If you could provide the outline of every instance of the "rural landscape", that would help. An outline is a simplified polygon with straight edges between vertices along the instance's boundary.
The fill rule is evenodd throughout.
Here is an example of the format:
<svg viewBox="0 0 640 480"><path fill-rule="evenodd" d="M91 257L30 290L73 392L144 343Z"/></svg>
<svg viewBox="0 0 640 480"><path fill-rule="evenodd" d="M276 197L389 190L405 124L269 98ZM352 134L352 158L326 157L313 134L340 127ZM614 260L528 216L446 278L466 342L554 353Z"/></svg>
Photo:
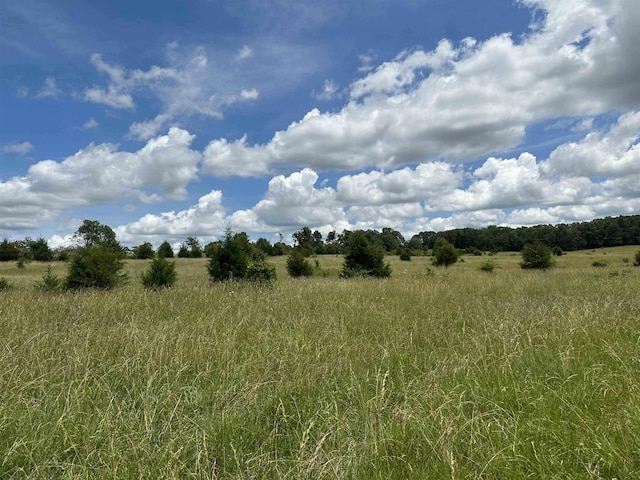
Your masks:
<svg viewBox="0 0 640 480"><path fill-rule="evenodd" d="M173 287L146 288L141 280L154 260L123 260L127 279L110 288L45 289L41 279L68 276L75 253L64 262L0 262L0 275L11 286L0 292L1 351L0 428L0 478L422 478L555 478L640 478L640 324L640 248L634 245L565 252L548 268L524 268L520 252L478 252L456 256L456 262L437 267L433 250L403 261L395 254L383 257L391 272L387 278L365 275L342 279L346 255L314 255L305 259L313 265L310 276L291 276L289 263L299 245L286 255L268 258L277 276L267 281L211 281L208 258L176 258Z"/></svg>

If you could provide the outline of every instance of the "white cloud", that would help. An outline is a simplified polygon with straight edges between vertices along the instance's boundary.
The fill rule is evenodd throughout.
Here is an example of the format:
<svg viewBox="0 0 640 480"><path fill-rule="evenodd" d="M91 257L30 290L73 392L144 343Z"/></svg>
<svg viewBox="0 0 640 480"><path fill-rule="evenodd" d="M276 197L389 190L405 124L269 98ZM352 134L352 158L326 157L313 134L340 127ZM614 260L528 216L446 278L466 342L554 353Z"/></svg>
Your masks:
<svg viewBox="0 0 640 480"><path fill-rule="evenodd" d="M254 88L246 90L242 90L240 95L243 100L255 100L259 97L259 93L257 89Z"/></svg>
<svg viewBox="0 0 640 480"><path fill-rule="evenodd" d="M57 86L55 78L51 77L47 77L43 86L34 97L39 98L50 98L57 97L62 94L61 90Z"/></svg>
<svg viewBox="0 0 640 480"><path fill-rule="evenodd" d="M238 52L236 56L237 60L244 60L253 56L253 51L248 45L244 45Z"/></svg>
<svg viewBox="0 0 640 480"><path fill-rule="evenodd" d="M213 191L199 198L198 203L185 210L177 212L173 211L161 213L157 215L148 214L136 221L116 228L114 230L119 241L131 244L138 244L148 240L156 245L166 240L172 243L182 242L187 236L195 236L200 237L201 241L210 240L220 235L226 227L225 216L225 211L222 205L222 193L218 191Z"/></svg>
<svg viewBox="0 0 640 480"><path fill-rule="evenodd" d="M34 226L43 220L53 217L60 209L78 206L86 206L120 202L127 199L146 203L158 201L164 196L177 199L186 197L186 184L196 177L201 154L189 148L194 136L183 130L172 128L167 135L152 139L141 149L133 153L121 151L113 144L91 145L60 162L45 160L32 165L25 176L12 178L0 183L0 216L3 226L19 223Z"/></svg>
<svg viewBox="0 0 640 480"><path fill-rule="evenodd" d="M86 122L82 125L82 128L86 130L88 130L96 127L99 125L97 121L92 117Z"/></svg>
<svg viewBox="0 0 640 480"><path fill-rule="evenodd" d="M555 149L550 155L548 161L544 162L541 168L548 175L569 175L590 177L605 176L620 176L640 173L640 112L629 112L621 116L615 125L611 126L607 131L595 131L588 134L580 141L563 144Z"/></svg>
<svg viewBox="0 0 640 480"><path fill-rule="evenodd" d="M7 153L13 153L24 154L28 153L33 150L34 146L30 142L26 141L21 143L17 143L5 144L3 147L3 151Z"/></svg>
<svg viewBox="0 0 640 480"><path fill-rule="evenodd" d="M329 100L333 99L337 96L338 92L338 87L336 83L331 80L325 80L323 86L322 90L318 93L312 92L313 97L319 100Z"/></svg>
<svg viewBox="0 0 640 480"><path fill-rule="evenodd" d="M261 175L272 166L280 164L307 166L318 171L330 169L350 170L368 167L391 168L407 164L443 160L451 162L468 161L493 152L509 150L522 141L527 125L543 120L564 117L591 117L613 109L640 103L640 57L632 53L640 41L640 9L635 8L635 0L608 1L582 0L571 2L536 2L547 14L541 26L517 42L508 34L499 35L482 42L466 39L457 47L444 39L434 51L404 52L391 62L386 62L351 85L351 102L338 112L326 114L314 109L301 120L278 132L264 145L237 144L238 155L237 170L242 176L251 170ZM254 169L250 167L256 160L264 168Z"/></svg>

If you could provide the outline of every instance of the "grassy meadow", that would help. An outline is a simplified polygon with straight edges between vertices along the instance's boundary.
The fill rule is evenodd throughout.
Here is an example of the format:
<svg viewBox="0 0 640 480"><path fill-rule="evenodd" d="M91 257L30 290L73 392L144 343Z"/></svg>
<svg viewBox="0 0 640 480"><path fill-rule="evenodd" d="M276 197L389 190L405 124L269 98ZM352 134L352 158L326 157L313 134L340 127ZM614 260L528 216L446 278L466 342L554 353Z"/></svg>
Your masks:
<svg viewBox="0 0 640 480"><path fill-rule="evenodd" d="M0 292L0 478L245 479L282 478L324 479L632 479L640 477L640 267L632 267L636 246L568 253L548 272L520 270L518 254L471 257L447 269L431 267L429 257L413 257L410 263L391 256L392 278L340 280L341 257L317 257L325 275L302 280L287 277L284 257L276 258L279 280L271 287L235 284L209 285L205 259L177 259L178 285L168 291L145 291L137 278L150 262L128 260L129 284L108 292L46 293L33 288L48 265L32 263L19 270L14 262L0 264L0 276L8 279L13 288ZM488 259L498 266L491 274L478 269ZM54 273L65 276L67 264L53 264ZM607 266L591 266L598 259Z"/></svg>

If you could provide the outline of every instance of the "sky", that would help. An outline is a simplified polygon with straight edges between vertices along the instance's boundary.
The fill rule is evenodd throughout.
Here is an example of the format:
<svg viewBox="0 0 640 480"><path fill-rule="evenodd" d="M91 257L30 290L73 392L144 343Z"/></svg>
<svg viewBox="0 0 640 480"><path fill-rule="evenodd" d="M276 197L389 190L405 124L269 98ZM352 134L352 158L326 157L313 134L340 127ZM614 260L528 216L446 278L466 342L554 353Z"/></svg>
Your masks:
<svg viewBox="0 0 640 480"><path fill-rule="evenodd" d="M227 228L275 242L306 226L321 232L392 227L408 238L419 232L492 225L517 226L579 222L596 218L640 213L640 9L637 0L297 0L91 0L25 0L0 3L0 238L45 237L52 247L65 246L85 218L110 225L123 245L178 243L193 235L204 243L221 238Z"/></svg>

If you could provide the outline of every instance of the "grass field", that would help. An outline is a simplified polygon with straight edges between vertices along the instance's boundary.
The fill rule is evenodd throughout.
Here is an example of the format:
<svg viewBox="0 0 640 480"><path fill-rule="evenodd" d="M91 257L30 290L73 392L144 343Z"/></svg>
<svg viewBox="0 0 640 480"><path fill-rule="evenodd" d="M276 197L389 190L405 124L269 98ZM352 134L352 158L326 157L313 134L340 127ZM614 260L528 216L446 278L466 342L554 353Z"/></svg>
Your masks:
<svg viewBox="0 0 640 480"><path fill-rule="evenodd" d="M385 280L340 280L341 257L318 257L327 276L298 280L286 277L283 258L277 258L279 280L271 288L248 285L209 285L204 260L177 259L178 285L169 291L146 292L136 279L149 262L129 260L130 283L113 291L47 294L34 288L47 266L33 263L19 270L14 263L0 264L0 272L14 287L0 293L0 479L44 478L184 478L522 479L640 479L640 267L631 266L638 246L570 253L558 259L556 268L545 272L520 270L518 254L472 257L447 269L432 268L428 257L415 257L408 263L391 256L392 278ZM481 272L478 266L491 258L499 265L492 273ZM67 265L54 263L54 271L63 277ZM592 267L593 260L606 260L604 267Z"/></svg>

